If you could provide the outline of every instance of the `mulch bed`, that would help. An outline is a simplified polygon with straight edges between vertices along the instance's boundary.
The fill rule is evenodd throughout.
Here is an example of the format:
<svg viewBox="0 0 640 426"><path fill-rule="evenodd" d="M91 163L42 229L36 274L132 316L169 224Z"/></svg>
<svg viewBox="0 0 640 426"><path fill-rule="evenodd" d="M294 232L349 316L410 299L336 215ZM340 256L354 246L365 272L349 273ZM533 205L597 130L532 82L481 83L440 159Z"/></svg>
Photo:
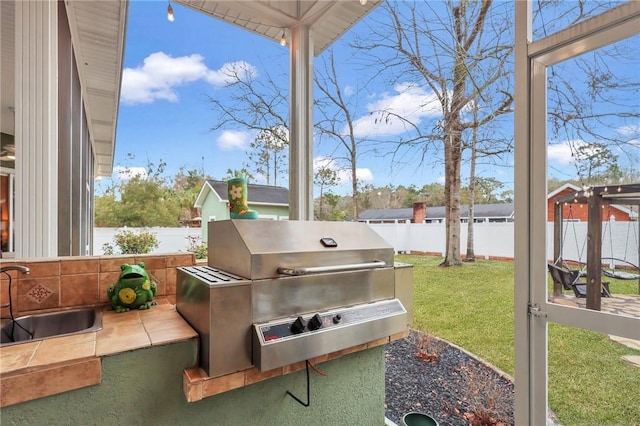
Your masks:
<svg viewBox="0 0 640 426"><path fill-rule="evenodd" d="M407 338L386 344L385 353L386 372L385 376L386 388L385 416L389 419L399 425L403 415L410 412L421 412L429 415L438 421L440 426L492 425L497 426L514 424L514 387L511 379L493 368L444 341L416 330L411 330Z"/></svg>

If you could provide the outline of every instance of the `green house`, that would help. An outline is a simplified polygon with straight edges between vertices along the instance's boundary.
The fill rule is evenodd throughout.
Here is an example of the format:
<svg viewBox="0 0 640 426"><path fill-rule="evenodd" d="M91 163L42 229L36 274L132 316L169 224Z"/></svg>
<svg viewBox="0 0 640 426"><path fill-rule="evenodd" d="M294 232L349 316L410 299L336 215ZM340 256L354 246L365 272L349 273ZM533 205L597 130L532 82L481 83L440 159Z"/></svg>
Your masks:
<svg viewBox="0 0 640 426"><path fill-rule="evenodd" d="M288 220L289 216L289 190L283 187L254 184L247 184L248 200L248 204L251 209L259 212L259 220ZM209 221L226 220L230 219L229 204L227 192L227 181L206 180L195 202L194 207L201 209L202 224L203 224L201 233L203 241L207 242L207 224Z"/></svg>

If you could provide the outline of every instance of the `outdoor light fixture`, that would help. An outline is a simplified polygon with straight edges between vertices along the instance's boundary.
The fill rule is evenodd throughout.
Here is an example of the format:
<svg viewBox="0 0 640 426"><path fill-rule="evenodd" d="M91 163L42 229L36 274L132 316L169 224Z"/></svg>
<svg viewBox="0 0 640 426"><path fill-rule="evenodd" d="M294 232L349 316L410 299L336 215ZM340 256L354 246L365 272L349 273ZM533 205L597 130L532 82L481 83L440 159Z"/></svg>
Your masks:
<svg viewBox="0 0 640 426"><path fill-rule="evenodd" d="M367 0L360 0L360 4L364 6L365 5L367 4Z"/></svg>
<svg viewBox="0 0 640 426"><path fill-rule="evenodd" d="M285 35L285 30L283 29L282 37L281 37L280 41L280 45L284 47L287 43Z"/></svg>
<svg viewBox="0 0 640 426"><path fill-rule="evenodd" d="M167 15L167 17L168 21L173 22L175 21L175 19L172 6L171 6L170 2L168 2Z"/></svg>

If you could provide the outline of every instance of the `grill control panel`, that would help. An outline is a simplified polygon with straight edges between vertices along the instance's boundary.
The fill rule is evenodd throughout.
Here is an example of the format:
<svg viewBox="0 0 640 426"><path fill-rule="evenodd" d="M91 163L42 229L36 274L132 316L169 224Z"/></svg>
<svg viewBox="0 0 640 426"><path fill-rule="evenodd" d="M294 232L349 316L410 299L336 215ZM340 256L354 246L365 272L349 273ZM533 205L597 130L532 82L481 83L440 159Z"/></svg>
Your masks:
<svg viewBox="0 0 640 426"><path fill-rule="evenodd" d="M381 301L352 307L316 313L311 315L301 316L273 321L256 326L261 341L267 343L289 338L302 337L307 334L315 332L328 331L340 327L345 327L351 324L370 322L378 318L384 318L395 314L407 312L397 299Z"/></svg>
<svg viewBox="0 0 640 426"><path fill-rule="evenodd" d="M265 371L362 344L405 331L407 326L406 311L399 299L389 299L349 307L306 314L295 317L283 318L263 323L253 324L253 362L261 371Z"/></svg>

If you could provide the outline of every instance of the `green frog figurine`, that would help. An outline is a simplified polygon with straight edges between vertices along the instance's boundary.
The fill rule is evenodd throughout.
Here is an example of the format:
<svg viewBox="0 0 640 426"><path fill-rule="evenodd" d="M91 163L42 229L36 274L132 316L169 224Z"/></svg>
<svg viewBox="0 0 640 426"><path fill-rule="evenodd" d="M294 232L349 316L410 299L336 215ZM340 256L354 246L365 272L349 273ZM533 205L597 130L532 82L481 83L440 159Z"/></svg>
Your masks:
<svg viewBox="0 0 640 426"><path fill-rule="evenodd" d="M149 277L145 269L145 263L141 262L136 265L122 264L119 279L115 285L111 285L107 290L107 293L112 309L119 313L128 311L131 309L148 309L157 303L152 299L156 292L156 285Z"/></svg>

